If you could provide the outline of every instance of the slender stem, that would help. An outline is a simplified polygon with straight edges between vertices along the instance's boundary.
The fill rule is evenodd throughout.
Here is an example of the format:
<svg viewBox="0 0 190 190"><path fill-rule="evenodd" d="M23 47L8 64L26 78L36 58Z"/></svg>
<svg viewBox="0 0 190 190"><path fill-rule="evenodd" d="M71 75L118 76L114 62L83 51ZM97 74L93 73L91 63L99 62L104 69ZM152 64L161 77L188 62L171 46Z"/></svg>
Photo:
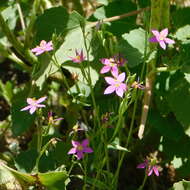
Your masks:
<svg viewBox="0 0 190 190"><path fill-rule="evenodd" d="M49 145L53 142L51 141L55 139L52 139L50 140L44 145L42 149L39 153L38 157L37 157L35 166L33 170L34 172L38 172L39 168L39 163L40 159L49 146Z"/></svg>
<svg viewBox="0 0 190 190"><path fill-rule="evenodd" d="M0 26L3 32L6 36L9 41L17 52L23 57L30 63L34 63L38 62L36 57L29 51L31 50L26 49L26 51L23 45L20 41L18 41L16 37L10 29L4 19L1 13L0 14Z"/></svg>
<svg viewBox="0 0 190 190"><path fill-rule="evenodd" d="M20 19L22 29L23 29L24 32L26 27L25 23L24 18L21 7L19 3L19 0L17 0L16 6L17 6L18 11Z"/></svg>
<svg viewBox="0 0 190 190"><path fill-rule="evenodd" d="M25 34L25 38L24 47L26 47L26 48L30 46L31 41L30 37L31 39L31 36L33 29L34 24L37 16L36 16L41 4L41 0L35 0L33 4L33 7L31 15L30 22L27 27L26 30Z"/></svg>
<svg viewBox="0 0 190 190"><path fill-rule="evenodd" d="M30 72L32 71L32 68L27 65L20 59L12 52L11 53L7 55L7 58L13 61L25 70L25 71Z"/></svg>
<svg viewBox="0 0 190 190"><path fill-rule="evenodd" d="M147 180L147 174L145 172L145 174L142 184L139 188L138 190L143 190L145 184Z"/></svg>

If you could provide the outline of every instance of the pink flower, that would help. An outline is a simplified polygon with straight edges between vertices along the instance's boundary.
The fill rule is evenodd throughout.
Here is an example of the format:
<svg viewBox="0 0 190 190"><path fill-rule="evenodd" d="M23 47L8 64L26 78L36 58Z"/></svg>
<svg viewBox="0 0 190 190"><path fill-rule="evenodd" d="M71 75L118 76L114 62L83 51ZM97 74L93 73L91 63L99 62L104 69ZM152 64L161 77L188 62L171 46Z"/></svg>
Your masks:
<svg viewBox="0 0 190 190"><path fill-rule="evenodd" d="M81 142L83 143L81 143L77 141L72 140L72 142L73 148L70 149L68 153L69 154L76 154L78 160L82 159L84 157L84 153L91 153L94 151L89 147L87 146L89 143L88 139L86 139Z"/></svg>
<svg viewBox="0 0 190 190"><path fill-rule="evenodd" d="M80 53L76 50L75 49L76 56L74 57L70 57L74 63L80 63L84 61L85 59L85 57L83 53L83 51L82 49Z"/></svg>
<svg viewBox="0 0 190 190"><path fill-rule="evenodd" d="M156 176L160 176L159 175L158 167L154 164L155 162L154 160L153 163L152 163L147 160L144 161L146 162L141 163L136 167L138 168L142 168L142 169L146 168L146 171L148 176L152 175L153 172Z"/></svg>
<svg viewBox="0 0 190 190"><path fill-rule="evenodd" d="M43 97L39 98L38 100L36 100L33 98L27 98L27 102L29 105L21 109L21 111L24 111L29 110L30 114L33 114L36 110L38 108L45 107L45 105L41 104L40 103L44 101L46 101L44 100L48 97Z"/></svg>
<svg viewBox="0 0 190 190"><path fill-rule="evenodd" d="M127 87L125 83L121 83L125 80L125 74L124 72L118 75L118 73L116 74L117 73L112 73L114 77L115 78L109 77L105 77L106 82L110 85L111 86L109 86L105 89L104 94L110 94L114 92L115 91L118 96L123 97L124 92L127 90Z"/></svg>
<svg viewBox="0 0 190 190"><path fill-rule="evenodd" d="M34 53L35 53L36 57L37 56L45 52L47 52L53 50L52 44L53 46L52 41L47 42L44 40L43 39L40 43L40 46L38 46L32 49L31 51Z"/></svg>
<svg viewBox="0 0 190 190"><path fill-rule="evenodd" d="M56 124L56 122L64 119L65 118L60 118L62 117L54 119L52 111L51 111L49 112L48 113L48 123L54 125L52 124Z"/></svg>
<svg viewBox="0 0 190 190"><path fill-rule="evenodd" d="M175 42L176 41L169 39L171 38L167 38L168 32L168 28L163 29L160 33L158 30L154 30L153 28L152 32L154 35L154 37L150 38L149 41L152 42L158 42L162 49L163 47L164 51L166 48L166 44L174 44Z"/></svg>
<svg viewBox="0 0 190 190"><path fill-rule="evenodd" d="M104 66L103 67L100 72L102 74L106 73L110 71L115 74L119 73L118 72L118 67L117 63L116 63L114 58L108 58L110 59L106 58L102 58L101 60L102 64L106 65Z"/></svg>

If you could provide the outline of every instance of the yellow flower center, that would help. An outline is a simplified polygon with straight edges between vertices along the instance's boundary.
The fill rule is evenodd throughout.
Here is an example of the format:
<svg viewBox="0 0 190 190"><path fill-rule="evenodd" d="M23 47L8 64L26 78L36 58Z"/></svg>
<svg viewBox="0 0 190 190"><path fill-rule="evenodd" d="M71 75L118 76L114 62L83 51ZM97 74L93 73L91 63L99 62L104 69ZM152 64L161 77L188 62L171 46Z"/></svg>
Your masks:
<svg viewBox="0 0 190 190"><path fill-rule="evenodd" d="M83 150L83 146L82 145L78 145L80 146L77 146L77 150L82 151Z"/></svg>

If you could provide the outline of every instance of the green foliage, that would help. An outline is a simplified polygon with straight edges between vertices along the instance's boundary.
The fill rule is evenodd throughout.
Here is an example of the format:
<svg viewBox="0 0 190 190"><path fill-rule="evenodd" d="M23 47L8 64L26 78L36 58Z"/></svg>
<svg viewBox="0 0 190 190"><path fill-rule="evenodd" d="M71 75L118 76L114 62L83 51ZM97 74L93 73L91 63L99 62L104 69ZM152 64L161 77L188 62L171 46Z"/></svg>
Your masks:
<svg viewBox="0 0 190 190"><path fill-rule="evenodd" d="M189 115L190 109L189 104L190 106L190 93L189 95L190 84L188 80L188 74L185 75L181 74L179 74L174 75L170 82L170 90L167 96L167 100L171 109L174 113L176 117L177 120L181 123L184 128L185 132L189 135L190 119ZM184 98L181 98L182 97Z"/></svg>
<svg viewBox="0 0 190 190"><path fill-rule="evenodd" d="M176 183L174 183L173 187L168 190L189 190L190 188L190 182L185 180L181 181Z"/></svg>
<svg viewBox="0 0 190 190"><path fill-rule="evenodd" d="M121 15L127 13L131 11L136 10L136 5L129 0L119 0L121 1L116 1L110 2L107 6L103 6L95 10L94 16L95 18L100 20L106 18L113 17L111 16ZM109 24L107 27L109 31L116 35L120 35L129 30L129 29L133 29L135 27L135 23L136 15L130 17L121 19L114 22L110 23Z"/></svg>
<svg viewBox="0 0 190 190"><path fill-rule="evenodd" d="M146 45L146 33L142 28L138 28L138 29L131 30L130 32L122 35L122 38L120 42L119 40L119 46L118 48L121 53L127 56L128 62L129 67L134 67L143 62L144 55L145 51L145 47L146 47L148 51L148 47L144 46Z"/></svg>
<svg viewBox="0 0 190 190"><path fill-rule="evenodd" d="M21 112L20 110L24 107L26 106L26 100L28 93L28 91L26 90L22 91L21 91L14 95L14 98L12 102L11 112L12 122L12 130L13 134L17 136L21 134L25 131L30 127L31 127L34 122L35 116L36 115L29 115L29 113L25 112ZM25 119L22 119L23 118Z"/></svg>

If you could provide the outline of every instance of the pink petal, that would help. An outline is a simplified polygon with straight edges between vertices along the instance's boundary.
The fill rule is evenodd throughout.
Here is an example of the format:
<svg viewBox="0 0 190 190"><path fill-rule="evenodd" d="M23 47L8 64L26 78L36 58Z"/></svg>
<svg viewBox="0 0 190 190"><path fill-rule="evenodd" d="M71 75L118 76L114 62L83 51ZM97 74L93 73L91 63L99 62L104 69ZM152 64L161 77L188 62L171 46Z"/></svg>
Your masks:
<svg viewBox="0 0 190 190"><path fill-rule="evenodd" d="M121 97L123 97L123 94L124 92L122 88L116 88L116 94Z"/></svg>
<svg viewBox="0 0 190 190"><path fill-rule="evenodd" d="M156 176L159 176L159 172L156 166L153 166L153 169Z"/></svg>
<svg viewBox="0 0 190 190"><path fill-rule="evenodd" d="M76 152L76 148L71 148L67 154L75 154Z"/></svg>
<svg viewBox="0 0 190 190"><path fill-rule="evenodd" d="M114 92L116 88L117 87L110 85L112 86L109 86L105 89L104 94L110 94Z"/></svg>
<svg viewBox="0 0 190 190"><path fill-rule="evenodd" d="M46 96L39 98L36 102L36 103L40 103L46 100L47 97Z"/></svg>
<svg viewBox="0 0 190 190"><path fill-rule="evenodd" d="M114 77L118 76L118 71L119 73L118 69L117 64L115 67L114 65L111 69L111 72Z"/></svg>
<svg viewBox="0 0 190 190"><path fill-rule="evenodd" d="M47 44L47 46L52 46L53 45L52 41L49 41Z"/></svg>
<svg viewBox="0 0 190 190"><path fill-rule="evenodd" d="M152 175L153 171L153 168L151 166L148 171L148 176Z"/></svg>
<svg viewBox="0 0 190 190"><path fill-rule="evenodd" d="M149 37L149 41L154 43L158 42L157 38L155 36L150 38Z"/></svg>
<svg viewBox="0 0 190 190"><path fill-rule="evenodd" d="M142 169L146 168L147 164L145 162L144 163L140 163L138 166L137 164L137 168L142 168Z"/></svg>
<svg viewBox="0 0 190 190"><path fill-rule="evenodd" d="M111 85L112 85L116 84L116 80L114 78L110 77L105 77L106 82Z"/></svg>
<svg viewBox="0 0 190 190"><path fill-rule="evenodd" d="M114 78L118 78L119 69L118 71L118 69L113 72L111 72L114 77Z"/></svg>
<svg viewBox="0 0 190 190"><path fill-rule="evenodd" d="M45 105L41 104L37 104L36 107L47 107Z"/></svg>
<svg viewBox="0 0 190 190"><path fill-rule="evenodd" d="M83 150L83 152L88 153L92 153L94 151L89 147L85 147Z"/></svg>
<svg viewBox="0 0 190 190"><path fill-rule="evenodd" d="M30 105L28 106L27 106L21 109L20 111L25 111L31 109L32 106Z"/></svg>
<svg viewBox="0 0 190 190"><path fill-rule="evenodd" d="M166 29L163 29L160 33L161 36L166 37L168 34L168 28L164 28Z"/></svg>
<svg viewBox="0 0 190 190"><path fill-rule="evenodd" d="M117 79L119 82L123 82L125 79L125 73L124 72L120 74L117 78Z"/></svg>
<svg viewBox="0 0 190 190"><path fill-rule="evenodd" d="M71 141L73 146L73 147L77 147L81 145L78 141L71 140L73 141Z"/></svg>
<svg viewBox="0 0 190 190"><path fill-rule="evenodd" d="M79 160L83 158L84 156L83 152L81 151L79 151L75 154L77 154L77 159Z"/></svg>
<svg viewBox="0 0 190 190"><path fill-rule="evenodd" d="M33 53L38 52L41 48L38 46L32 49L31 50Z"/></svg>
<svg viewBox="0 0 190 190"><path fill-rule="evenodd" d="M53 47L45 47L47 48L44 50L49 51L53 50Z"/></svg>
<svg viewBox="0 0 190 190"><path fill-rule="evenodd" d="M45 50L38 50L35 55L37 56L45 52Z"/></svg>
<svg viewBox="0 0 190 190"><path fill-rule="evenodd" d="M162 49L163 47L164 51L166 49L166 45L164 41L160 41L159 43Z"/></svg>
<svg viewBox="0 0 190 190"><path fill-rule="evenodd" d="M28 104L32 104L36 101L35 100L31 98L27 98L27 102Z"/></svg>
<svg viewBox="0 0 190 190"><path fill-rule="evenodd" d="M32 106L29 111L30 114L32 114L36 111L36 107L34 106Z"/></svg>
<svg viewBox="0 0 190 190"><path fill-rule="evenodd" d="M167 38L165 38L164 41L169 44L174 44L176 42L174 40Z"/></svg>
<svg viewBox="0 0 190 190"><path fill-rule="evenodd" d="M153 29L152 31L151 29L152 33L156 36L159 36L160 34L158 30Z"/></svg>
<svg viewBox="0 0 190 190"><path fill-rule="evenodd" d="M110 60L106 58L102 58L100 61L103 63L101 64L108 65L110 64Z"/></svg>
<svg viewBox="0 0 190 190"><path fill-rule="evenodd" d="M124 90L122 91L126 91L127 89L127 85L123 83L121 83L119 87L122 89Z"/></svg>
<svg viewBox="0 0 190 190"><path fill-rule="evenodd" d="M89 144L89 140L87 139L86 139L82 141L81 145L84 147L85 147Z"/></svg>
<svg viewBox="0 0 190 190"><path fill-rule="evenodd" d="M105 66L101 69L100 73L103 74L109 72L111 68L110 66Z"/></svg>

